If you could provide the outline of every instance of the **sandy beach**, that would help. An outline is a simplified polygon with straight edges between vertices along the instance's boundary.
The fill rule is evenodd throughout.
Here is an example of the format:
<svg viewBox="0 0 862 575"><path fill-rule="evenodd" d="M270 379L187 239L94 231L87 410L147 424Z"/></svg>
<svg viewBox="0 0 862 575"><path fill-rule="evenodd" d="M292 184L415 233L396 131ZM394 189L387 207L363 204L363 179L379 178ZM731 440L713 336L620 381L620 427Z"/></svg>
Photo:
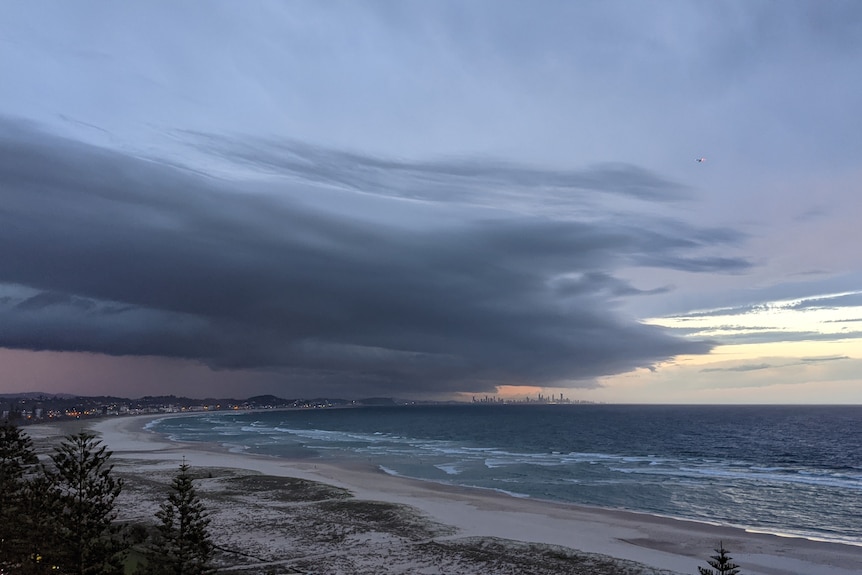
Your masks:
<svg viewBox="0 0 862 575"><path fill-rule="evenodd" d="M427 574L532 573L696 573L721 540L745 575L848 575L862 573L862 547L751 533L738 529L619 511L554 503L391 476L377 469L278 459L230 452L216 445L172 442L144 429L151 416L97 420L86 423L113 452L116 472L126 479L126 488L117 506L122 520L148 522L183 457L195 470L198 488L211 514L214 538L221 549L220 562L234 573L423 573ZM61 427L31 426L33 436L47 438Z"/></svg>

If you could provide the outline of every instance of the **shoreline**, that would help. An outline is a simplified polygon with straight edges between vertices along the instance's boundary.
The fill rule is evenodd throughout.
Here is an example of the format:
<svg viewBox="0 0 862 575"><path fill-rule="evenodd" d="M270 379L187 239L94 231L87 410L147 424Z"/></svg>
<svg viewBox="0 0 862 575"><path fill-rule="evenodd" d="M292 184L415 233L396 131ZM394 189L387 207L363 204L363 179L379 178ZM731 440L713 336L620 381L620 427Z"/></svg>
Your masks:
<svg viewBox="0 0 862 575"><path fill-rule="evenodd" d="M721 540L745 575L849 575L862 572L862 546L753 532L738 527L722 526L631 511L609 509L519 497L492 490L471 488L414 479L386 473L375 466L277 458L230 451L216 444L186 443L169 440L144 428L151 421L173 416L160 414L78 422L78 428L86 427L99 434L115 460L144 460L170 471L184 458L193 468L226 468L246 470L270 476L295 478L321 483L348 490L359 500L384 502L408 506L441 524L453 527L461 538L490 538L563 547L639 563L653 568L682 573L696 573Z"/></svg>
<svg viewBox="0 0 862 575"><path fill-rule="evenodd" d="M524 499L555 505L569 505L573 507L603 511L615 511L715 527L723 527L739 529L751 534L770 535L784 539L797 539L823 543L862 547L862 540L855 540L848 537L843 538L839 537L830 538L826 535L821 535L816 532L769 530L769 527L739 523L722 523L720 519L711 520L707 518L667 514L647 509L620 507L604 507L600 505L575 501L537 497L533 495L492 487L486 487L460 484L456 481L451 482L444 479L434 479L403 474L382 465L370 464L369 469L379 470L390 476L427 483L497 493L509 497ZM279 456L271 456L242 451L236 451L227 443L189 442L193 445L204 445L208 449L226 450L233 453L271 457L283 459ZM152 418L147 425L151 425L166 418L202 415L194 413L185 413L181 414L162 414ZM325 460L336 466L361 465L355 461L349 462L342 459L337 461ZM252 412L268 413L272 411L302 411L298 408L282 408L274 410L252 410ZM347 406L343 409L356 409L356 406ZM167 434L154 433L168 439Z"/></svg>

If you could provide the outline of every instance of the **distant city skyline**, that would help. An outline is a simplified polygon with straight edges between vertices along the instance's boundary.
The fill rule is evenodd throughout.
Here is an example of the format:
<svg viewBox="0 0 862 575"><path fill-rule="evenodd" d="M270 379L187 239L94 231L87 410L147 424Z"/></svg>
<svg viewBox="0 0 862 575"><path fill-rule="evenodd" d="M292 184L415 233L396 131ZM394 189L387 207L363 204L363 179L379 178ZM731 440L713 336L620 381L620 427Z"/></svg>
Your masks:
<svg viewBox="0 0 862 575"><path fill-rule="evenodd" d="M0 370L0 391L120 395L401 397L423 399L515 398L562 395L576 401L654 403L862 403L862 114L862 4L850 1L668 3L606 2L538 2L483 1L421 3L211 2L207 8L164 1L132 3L18 3L0 18Z"/></svg>

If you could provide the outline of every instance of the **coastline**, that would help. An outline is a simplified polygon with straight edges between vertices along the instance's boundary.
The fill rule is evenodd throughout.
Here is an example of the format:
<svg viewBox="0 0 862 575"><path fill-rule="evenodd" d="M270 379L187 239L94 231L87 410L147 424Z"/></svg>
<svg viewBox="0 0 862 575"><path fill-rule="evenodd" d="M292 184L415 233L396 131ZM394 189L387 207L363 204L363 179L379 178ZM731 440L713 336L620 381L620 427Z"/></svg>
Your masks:
<svg viewBox="0 0 862 575"><path fill-rule="evenodd" d="M182 459L196 469L236 469L277 477L294 478L321 483L350 491L357 500L409 506L434 522L451 527L458 539L482 538L562 547L639 563L655 569L681 573L696 573L721 540L746 575L849 575L862 572L862 547L750 532L740 529L631 512L596 508L515 497L498 492L427 482L388 474L372 466L347 465L309 460L296 461L227 451L219 445L174 442L144 429L146 424L165 415L145 415L81 422L78 427L84 426L99 434L125 473L134 473L136 462L144 462L148 473L158 470L171 473Z"/></svg>

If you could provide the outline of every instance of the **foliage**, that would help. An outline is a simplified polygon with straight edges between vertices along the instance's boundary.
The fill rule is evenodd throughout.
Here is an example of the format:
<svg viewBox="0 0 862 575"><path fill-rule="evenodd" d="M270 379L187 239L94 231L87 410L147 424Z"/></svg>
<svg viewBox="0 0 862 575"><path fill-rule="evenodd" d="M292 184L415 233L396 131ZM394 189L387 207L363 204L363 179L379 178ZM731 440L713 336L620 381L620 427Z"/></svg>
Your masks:
<svg viewBox="0 0 862 575"><path fill-rule="evenodd" d="M739 565L735 564L729 554L728 550L723 547L723 542L720 542L719 548L714 550L717 555L712 555L707 562L713 569L698 567L699 575L736 575L740 574Z"/></svg>
<svg viewBox="0 0 862 575"><path fill-rule="evenodd" d="M27 482L20 501L21 505L21 514L18 518L19 525L24 534L22 551L25 558L20 567L20 573L28 575L35 575L58 572L46 558L45 553L54 548L55 526L57 520L51 500L51 482L43 473L31 477Z"/></svg>
<svg viewBox="0 0 862 575"><path fill-rule="evenodd" d="M115 518L114 503L122 488L122 481L113 477L111 473L113 466L109 464L111 454L93 434L83 431L77 434L68 435L51 456L53 468L44 467L44 472L49 484L45 506L52 517L50 532L50 553L46 553L46 562L58 567L60 572L85 575L119 572L120 567L117 555L121 548L113 522Z"/></svg>
<svg viewBox="0 0 862 575"><path fill-rule="evenodd" d="M158 536L147 557L148 564L147 572L153 575L203 575L215 572L211 564L214 548L208 528L210 521L207 513L194 488L188 465L183 461L171 485L171 491L166 502L162 504L156 516L160 521L158 528Z"/></svg>
<svg viewBox="0 0 862 575"><path fill-rule="evenodd" d="M16 426L7 422L0 425L0 569L25 562L28 555L29 546L28 541L30 532L24 522L27 515L26 497L28 490L27 477L38 461L30 437Z"/></svg>

